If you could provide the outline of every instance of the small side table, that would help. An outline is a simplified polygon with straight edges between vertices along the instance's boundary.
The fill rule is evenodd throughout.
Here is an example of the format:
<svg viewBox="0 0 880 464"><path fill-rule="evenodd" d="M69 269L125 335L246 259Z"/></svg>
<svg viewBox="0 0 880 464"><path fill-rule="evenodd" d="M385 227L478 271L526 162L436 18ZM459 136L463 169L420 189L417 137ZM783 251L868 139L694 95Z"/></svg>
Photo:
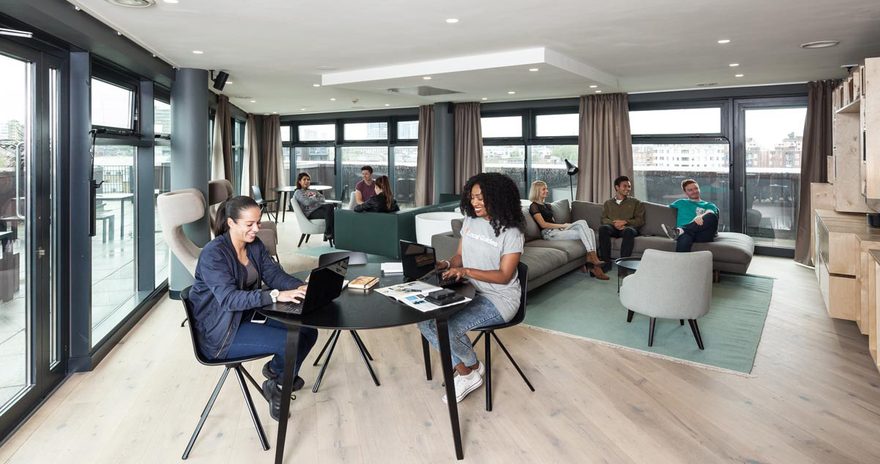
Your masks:
<svg viewBox="0 0 880 464"><path fill-rule="evenodd" d="M617 265L618 275L618 287L617 291L619 292L622 280L625 277L636 272L638 269L640 262L640 258L624 257L626 258L619 258L613 261Z"/></svg>

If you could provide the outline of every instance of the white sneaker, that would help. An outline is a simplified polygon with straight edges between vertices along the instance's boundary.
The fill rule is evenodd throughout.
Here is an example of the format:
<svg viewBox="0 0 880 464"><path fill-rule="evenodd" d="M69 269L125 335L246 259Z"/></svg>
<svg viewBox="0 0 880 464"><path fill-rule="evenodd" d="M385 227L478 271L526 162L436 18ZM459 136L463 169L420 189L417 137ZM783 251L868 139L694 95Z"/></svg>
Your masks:
<svg viewBox="0 0 880 464"><path fill-rule="evenodd" d="M478 370L476 370L466 375L460 375L454 378L454 384L456 395L456 402L460 402L471 392L480 387L483 383L483 379ZM447 403L447 397L445 394L442 399L444 403Z"/></svg>
<svg viewBox="0 0 880 464"><path fill-rule="evenodd" d="M478 361L478 366L477 371L482 378L485 374L486 369L484 364L480 361ZM458 371L454 371L454 376L459 376Z"/></svg>

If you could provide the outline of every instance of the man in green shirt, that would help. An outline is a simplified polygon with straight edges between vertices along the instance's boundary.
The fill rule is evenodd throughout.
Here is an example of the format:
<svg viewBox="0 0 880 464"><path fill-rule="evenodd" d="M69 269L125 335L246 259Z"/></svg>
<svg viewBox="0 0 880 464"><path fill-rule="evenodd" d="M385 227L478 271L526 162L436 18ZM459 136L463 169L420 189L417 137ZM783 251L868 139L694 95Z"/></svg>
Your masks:
<svg viewBox="0 0 880 464"><path fill-rule="evenodd" d="M694 179L686 179L680 184L687 198L677 200L668 206L677 210L676 228L669 228L665 224L661 224L664 231L671 239L676 240L676 252L690 252L693 244L703 242L712 242L717 233L719 210L715 204L701 199L700 188Z"/></svg>
<svg viewBox="0 0 880 464"><path fill-rule="evenodd" d="M614 180L615 196L604 203L601 224L598 229L599 241L599 259L610 263L611 245L611 237L622 238L622 242L620 250L620 257L627 257L632 255L634 244L634 239L639 233L638 229L645 224L645 209L643 204L637 199L630 197L632 186L630 179L626 176L620 176Z"/></svg>

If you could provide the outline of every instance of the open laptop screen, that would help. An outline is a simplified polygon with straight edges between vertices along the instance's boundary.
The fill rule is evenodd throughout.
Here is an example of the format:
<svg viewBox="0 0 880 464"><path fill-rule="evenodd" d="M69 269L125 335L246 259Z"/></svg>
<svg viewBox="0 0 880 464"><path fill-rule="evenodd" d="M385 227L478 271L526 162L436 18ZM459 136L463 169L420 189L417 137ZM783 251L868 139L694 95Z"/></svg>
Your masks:
<svg viewBox="0 0 880 464"><path fill-rule="evenodd" d="M404 277L408 279L419 279L435 269L436 260L435 251L433 247L403 240L400 240L400 255L402 263Z"/></svg>

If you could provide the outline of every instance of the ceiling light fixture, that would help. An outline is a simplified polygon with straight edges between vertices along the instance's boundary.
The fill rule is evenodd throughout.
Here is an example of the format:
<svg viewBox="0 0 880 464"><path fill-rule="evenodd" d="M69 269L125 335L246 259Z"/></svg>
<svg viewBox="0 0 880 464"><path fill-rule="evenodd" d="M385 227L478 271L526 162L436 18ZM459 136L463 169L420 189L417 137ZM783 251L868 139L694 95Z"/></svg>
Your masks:
<svg viewBox="0 0 880 464"><path fill-rule="evenodd" d="M200 55L205 53L201 50L193 50L192 53L195 54Z"/></svg>
<svg viewBox="0 0 880 464"><path fill-rule="evenodd" d="M459 19L455 18L449 18L445 20L446 23L451 24L455 24L459 22Z"/></svg>
<svg viewBox="0 0 880 464"><path fill-rule="evenodd" d="M598 85L590 85L589 88L594 89L598 87Z"/></svg>
<svg viewBox="0 0 880 464"><path fill-rule="evenodd" d="M738 78L744 77L744 74L735 74L735 77Z"/></svg>
<svg viewBox="0 0 880 464"><path fill-rule="evenodd" d="M110 4L123 7L134 8L146 8L154 5L157 2L154 0L105 0Z"/></svg>
<svg viewBox="0 0 880 464"><path fill-rule="evenodd" d="M509 91L507 92L509 95L513 95L517 93L514 91Z"/></svg>
<svg viewBox="0 0 880 464"><path fill-rule="evenodd" d="M179 2L179 0L162 0L167 4L178 4Z"/></svg>
<svg viewBox="0 0 880 464"><path fill-rule="evenodd" d="M232 81L227 80L226 83L226 85L231 85L235 83Z"/></svg>
<svg viewBox="0 0 880 464"><path fill-rule="evenodd" d="M250 100L250 103L256 103L256 100Z"/></svg>
<svg viewBox="0 0 880 464"><path fill-rule="evenodd" d="M0 28L0 35L6 36L19 37L28 38L32 38L33 34L29 31L24 31L13 29L4 28Z"/></svg>
<svg viewBox="0 0 880 464"><path fill-rule="evenodd" d="M739 65L739 63L731 63L730 62L729 67L738 67Z"/></svg>
<svg viewBox="0 0 880 464"><path fill-rule="evenodd" d="M423 76L423 80L430 80L433 78L430 76Z"/></svg>
<svg viewBox="0 0 880 464"><path fill-rule="evenodd" d="M487 97L483 97L482 96L481 100L485 101L489 99Z"/></svg>
<svg viewBox="0 0 880 464"><path fill-rule="evenodd" d="M300 108L300 111L304 111L307 109L305 108Z"/></svg>
<svg viewBox="0 0 880 464"><path fill-rule="evenodd" d="M728 44L732 41L729 39L721 39L716 42L719 44Z"/></svg>
<svg viewBox="0 0 880 464"><path fill-rule="evenodd" d="M391 105L387 103L384 104L385 107L389 107Z"/></svg>
<svg viewBox="0 0 880 464"><path fill-rule="evenodd" d="M596 90L595 93L599 94L597 93L602 93L602 90Z"/></svg>
<svg viewBox="0 0 880 464"><path fill-rule="evenodd" d="M321 84L315 83L311 85L316 88L321 87Z"/></svg>
<svg viewBox="0 0 880 464"><path fill-rule="evenodd" d="M529 68L529 71L532 72L538 72L539 70L539 68Z"/></svg>
<svg viewBox="0 0 880 464"><path fill-rule="evenodd" d="M800 45L801 48L808 49L815 49L828 48L837 46L841 42L834 40L822 40L820 41L816 41L804 43Z"/></svg>
<svg viewBox="0 0 880 464"><path fill-rule="evenodd" d="M330 100L331 101L336 101L336 98L335 97L331 97Z"/></svg>

